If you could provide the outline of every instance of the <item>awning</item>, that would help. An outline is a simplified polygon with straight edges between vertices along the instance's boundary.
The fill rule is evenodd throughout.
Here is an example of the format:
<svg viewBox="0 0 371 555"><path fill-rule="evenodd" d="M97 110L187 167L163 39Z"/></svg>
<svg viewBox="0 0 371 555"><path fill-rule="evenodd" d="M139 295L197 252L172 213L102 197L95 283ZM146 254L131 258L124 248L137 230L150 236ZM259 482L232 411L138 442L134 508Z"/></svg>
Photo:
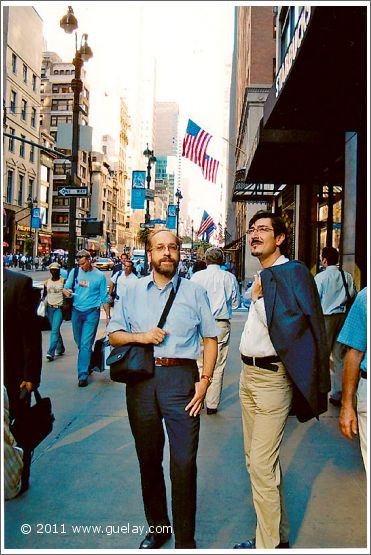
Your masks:
<svg viewBox="0 0 371 555"><path fill-rule="evenodd" d="M45 244L51 244L51 236L47 235L40 234L38 235L39 241L40 243Z"/></svg>
<svg viewBox="0 0 371 555"><path fill-rule="evenodd" d="M291 61L282 81L282 65L264 106L264 114L257 132L246 168L242 187L236 180L234 196L249 194L248 187L258 192L257 184L299 184L322 182L324 174L331 168L332 172L341 171L345 142L345 132L366 129L367 98L367 7L333 6L315 7L311 6L310 17L306 22L305 33L294 48L295 35L288 48L284 63L291 52ZM268 194L265 188L259 196L263 201Z"/></svg>

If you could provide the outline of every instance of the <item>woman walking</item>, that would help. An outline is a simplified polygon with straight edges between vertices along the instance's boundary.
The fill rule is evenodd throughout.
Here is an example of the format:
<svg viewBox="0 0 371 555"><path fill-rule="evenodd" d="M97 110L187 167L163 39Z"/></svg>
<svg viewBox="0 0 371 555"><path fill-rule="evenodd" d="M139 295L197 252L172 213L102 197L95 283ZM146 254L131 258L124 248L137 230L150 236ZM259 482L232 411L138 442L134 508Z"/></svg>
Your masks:
<svg viewBox="0 0 371 555"><path fill-rule="evenodd" d="M63 295L62 290L64 285L65 279L60 276L60 265L54 261L49 267L51 277L44 282L44 292L43 297L46 301L46 313L51 325L50 342L48 351L46 357L49 362L53 361L55 355L63 355L65 351L64 345L60 330L63 319L62 309L63 301Z"/></svg>

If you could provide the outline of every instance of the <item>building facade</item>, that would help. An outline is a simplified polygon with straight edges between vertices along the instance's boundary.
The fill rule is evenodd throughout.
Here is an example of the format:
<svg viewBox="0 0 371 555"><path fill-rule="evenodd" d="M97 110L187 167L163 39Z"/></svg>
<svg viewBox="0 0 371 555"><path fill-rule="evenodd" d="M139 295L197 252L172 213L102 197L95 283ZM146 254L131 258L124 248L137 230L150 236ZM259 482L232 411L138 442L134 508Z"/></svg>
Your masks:
<svg viewBox="0 0 371 555"><path fill-rule="evenodd" d="M39 206L39 184L40 150L36 145L40 145L40 77L42 46L42 21L34 8L7 6L3 8L3 90L4 114L3 127L5 134L3 144L3 195L4 217L3 239L5 252L29 253L35 255L37 251L37 243L36 228L32 228L31 209ZM48 220L44 218L43 223L48 231ZM27 28L28 33L22 32Z"/></svg>

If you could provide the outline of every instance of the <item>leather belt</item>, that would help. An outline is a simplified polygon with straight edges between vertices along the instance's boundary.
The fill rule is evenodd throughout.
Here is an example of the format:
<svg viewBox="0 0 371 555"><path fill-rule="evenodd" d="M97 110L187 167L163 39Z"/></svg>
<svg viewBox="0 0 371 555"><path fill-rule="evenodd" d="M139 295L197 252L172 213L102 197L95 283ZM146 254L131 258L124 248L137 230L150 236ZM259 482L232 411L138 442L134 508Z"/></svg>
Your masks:
<svg viewBox="0 0 371 555"><path fill-rule="evenodd" d="M216 321L224 322L228 322L231 320L227 319L216 319Z"/></svg>
<svg viewBox="0 0 371 555"><path fill-rule="evenodd" d="M273 371L278 371L278 366L272 363L281 362L279 356L256 357L252 357L241 355L241 359L245 364L254 366Z"/></svg>
<svg viewBox="0 0 371 555"><path fill-rule="evenodd" d="M194 359L180 358L172 358L160 357L156 357L155 360L155 365L158 366L184 366L192 364L196 363Z"/></svg>
<svg viewBox="0 0 371 555"><path fill-rule="evenodd" d="M360 374L362 378L367 379L367 372L363 370L360 370Z"/></svg>
<svg viewBox="0 0 371 555"><path fill-rule="evenodd" d="M60 308L63 306L61 305L52 305L48 304L49 307L57 309L55 308Z"/></svg>

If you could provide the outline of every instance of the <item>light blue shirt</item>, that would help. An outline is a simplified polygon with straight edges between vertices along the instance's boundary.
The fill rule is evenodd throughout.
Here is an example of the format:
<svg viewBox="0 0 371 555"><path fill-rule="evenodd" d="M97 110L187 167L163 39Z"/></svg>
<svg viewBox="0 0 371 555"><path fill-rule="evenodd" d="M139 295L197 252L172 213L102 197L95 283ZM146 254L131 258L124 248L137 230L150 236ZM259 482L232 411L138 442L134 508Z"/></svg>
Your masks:
<svg viewBox="0 0 371 555"><path fill-rule="evenodd" d="M230 320L232 317L232 308L238 308L240 301L239 285L235 276L229 272L224 270L217 264L209 264L205 270L201 270L192 275L191 281L201 285L206 289L210 302L213 315L215 319L225 319Z"/></svg>
<svg viewBox="0 0 371 555"><path fill-rule="evenodd" d="M316 275L314 279L319 293L323 315L326 315L342 313L346 312L346 305L347 297L341 273L336 265L332 265ZM354 297L356 293L352 277L350 273L344 271L345 278L347 283L350 296Z"/></svg>
<svg viewBox="0 0 371 555"><path fill-rule="evenodd" d="M200 337L218 337L219 330L212 315L208 298L204 288L182 277L180 286L163 328L169 334L160 345L154 345L154 356L157 357L197 359L200 353ZM113 317L107 329L109 333L120 330L136 333L145 332L157 326L170 293L171 288L175 287L179 278L177 273L172 279L162 290L155 284L152 272L148 275L139 280L132 280L128 282L120 298L115 304Z"/></svg>
<svg viewBox="0 0 371 555"><path fill-rule="evenodd" d="M79 267L73 297L73 307L78 310L84 312L93 308L98 308L104 303L109 303L110 299L107 290L107 285L105 277L97 268L93 268L93 271L85 272ZM67 289L72 289L74 273L74 269L72 269L64 286Z"/></svg>
<svg viewBox="0 0 371 555"><path fill-rule="evenodd" d="M351 308L337 339L337 341L359 351L364 352L364 356L360 365L360 369L367 372L367 286L358 293L358 294Z"/></svg>

